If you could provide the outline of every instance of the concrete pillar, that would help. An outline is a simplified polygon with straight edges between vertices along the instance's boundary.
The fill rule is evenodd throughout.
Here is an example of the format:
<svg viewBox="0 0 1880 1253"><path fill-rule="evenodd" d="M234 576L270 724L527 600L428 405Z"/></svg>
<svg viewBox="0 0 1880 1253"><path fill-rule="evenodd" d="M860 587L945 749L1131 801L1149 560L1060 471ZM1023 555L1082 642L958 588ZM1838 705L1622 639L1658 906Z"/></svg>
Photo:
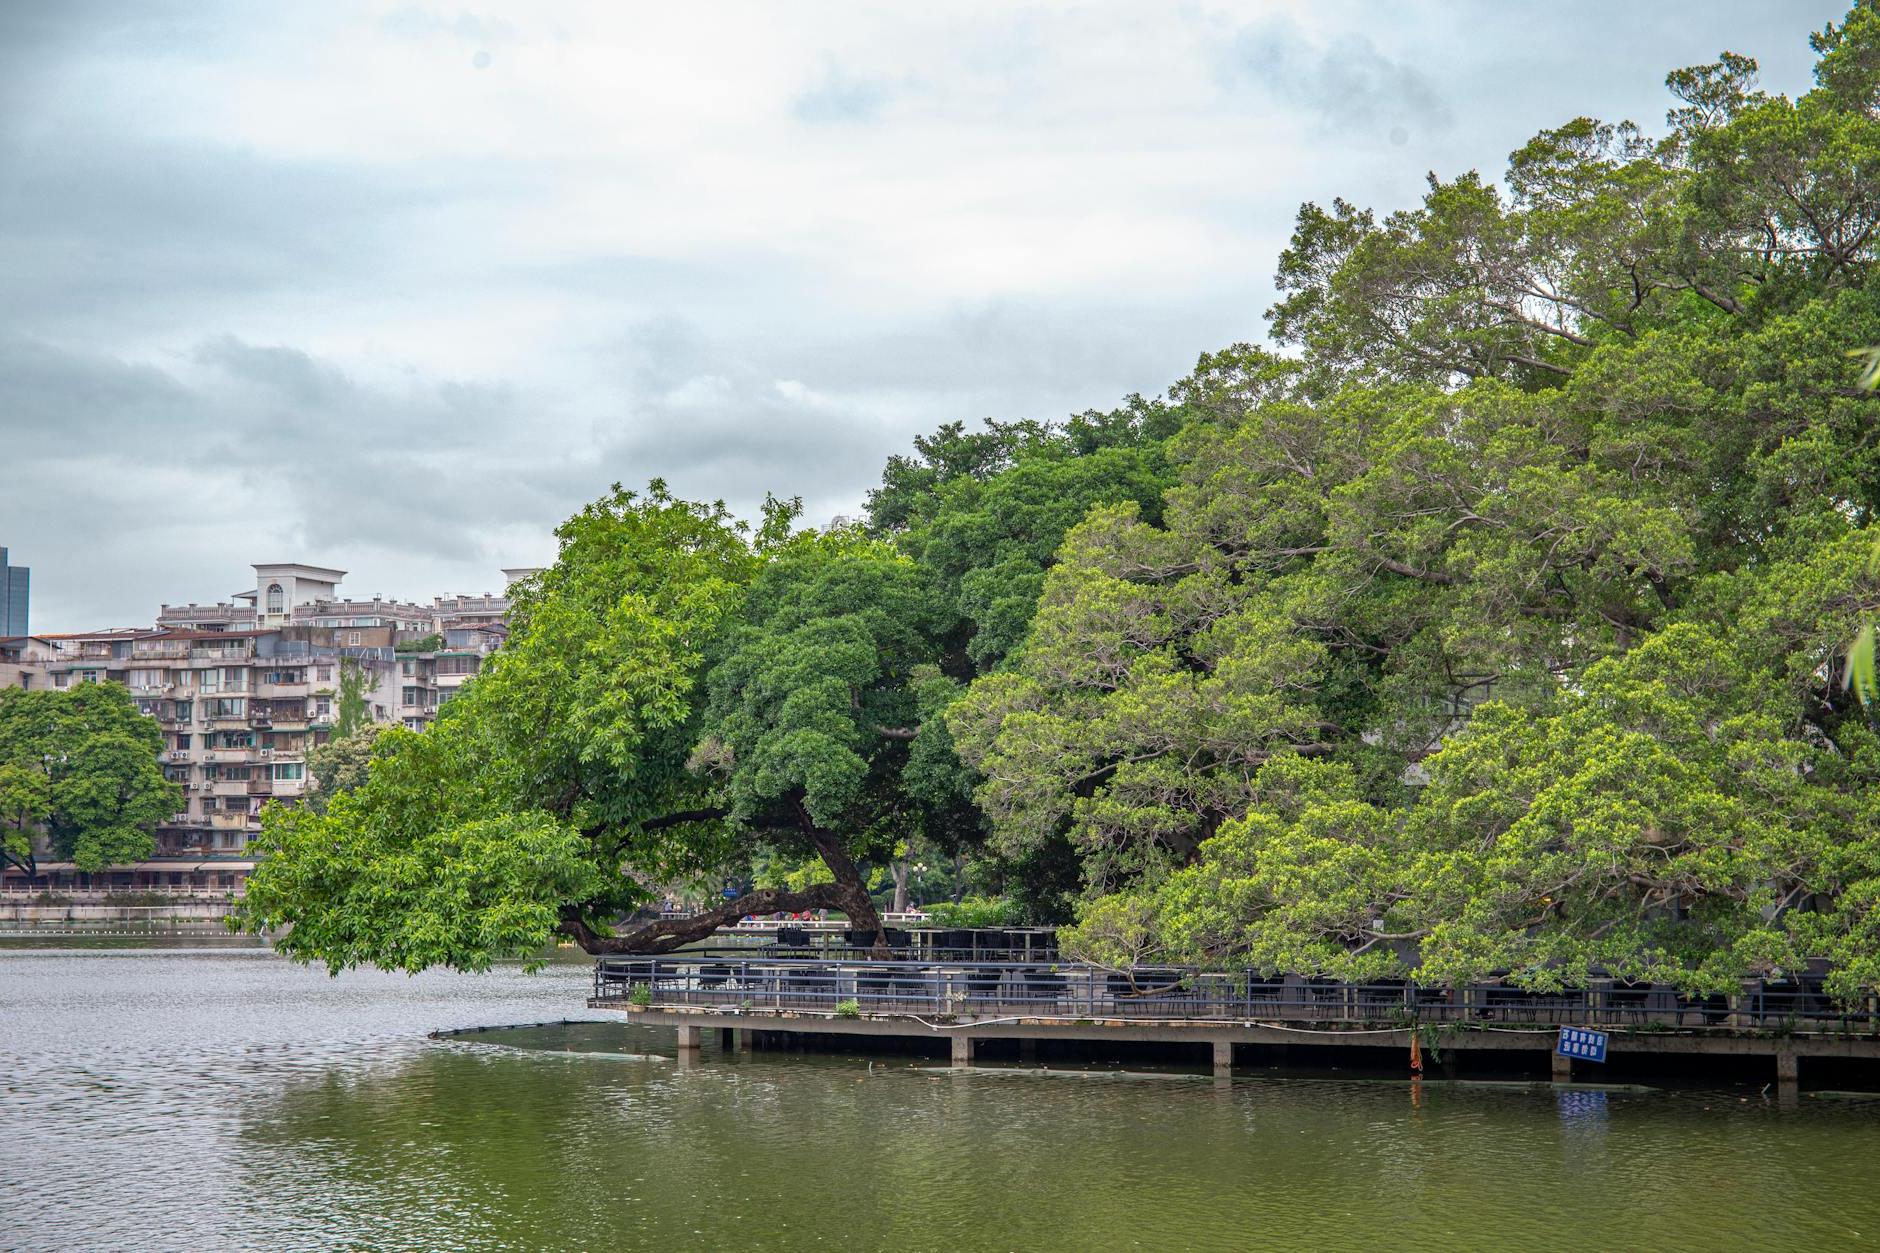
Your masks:
<svg viewBox="0 0 1880 1253"><path fill-rule="evenodd" d="M681 1056L689 1053L696 1057L700 1047L701 1037L701 1029L695 1025L681 1025L676 1028L677 1038L677 1049Z"/></svg>
<svg viewBox="0 0 1880 1253"><path fill-rule="evenodd" d="M736 1045L738 1053L747 1054L752 1053L753 1045L753 1031L748 1028L739 1028L736 1032Z"/></svg>
<svg viewBox="0 0 1880 1253"><path fill-rule="evenodd" d="M1572 1059L1555 1051L1551 1056L1552 1069L1551 1073L1553 1081L1559 1083L1571 1082L1572 1076Z"/></svg>
<svg viewBox="0 0 1880 1253"><path fill-rule="evenodd" d="M1775 1056L1777 1081L1779 1085L1796 1085L1799 1081L1799 1056L1791 1049L1784 1048L1778 1051Z"/></svg>
<svg viewBox="0 0 1880 1253"><path fill-rule="evenodd" d="M955 1034L950 1037L951 1049L951 1065L958 1067L967 1067L973 1064L973 1038L964 1034Z"/></svg>
<svg viewBox="0 0 1880 1253"><path fill-rule="evenodd" d="M1216 1077L1225 1077L1231 1074L1233 1063L1233 1046L1230 1041L1217 1041L1212 1042L1212 1057L1213 1071Z"/></svg>

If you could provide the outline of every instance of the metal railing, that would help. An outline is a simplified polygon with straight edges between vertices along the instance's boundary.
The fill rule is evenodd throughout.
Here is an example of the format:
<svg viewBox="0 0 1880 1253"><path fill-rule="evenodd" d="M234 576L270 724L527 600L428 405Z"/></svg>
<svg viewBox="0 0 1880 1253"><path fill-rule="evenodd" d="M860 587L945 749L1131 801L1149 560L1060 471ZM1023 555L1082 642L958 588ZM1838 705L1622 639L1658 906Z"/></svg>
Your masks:
<svg viewBox="0 0 1880 1253"><path fill-rule="evenodd" d="M201 885L158 885L106 888L36 887L15 883L0 884L0 897L14 903L35 904L42 898L52 898L45 908L71 906L133 909L146 907L135 905L114 905L110 897L160 896L177 898L184 903L203 902L225 902L245 895L245 886L236 888ZM170 908L166 905L147 908Z"/></svg>
<svg viewBox="0 0 1880 1253"><path fill-rule="evenodd" d="M1494 982L1439 989L1400 982L1353 984L1299 977L1160 968L1120 972L1069 963L809 960L690 952L663 957L602 957L595 962L593 1000L654 1008L827 1014L850 1008L868 1014L978 1018L1011 1017L1158 1022L1270 1022L1390 1027L1416 1023L1535 1026L1580 1025L1621 1029L1808 1030L1880 1035L1880 1006L1872 996L1851 1007L1837 1004L1823 992L1819 975L1786 982L1747 980L1736 997L1685 998L1670 987L1605 981L1563 993L1536 993Z"/></svg>

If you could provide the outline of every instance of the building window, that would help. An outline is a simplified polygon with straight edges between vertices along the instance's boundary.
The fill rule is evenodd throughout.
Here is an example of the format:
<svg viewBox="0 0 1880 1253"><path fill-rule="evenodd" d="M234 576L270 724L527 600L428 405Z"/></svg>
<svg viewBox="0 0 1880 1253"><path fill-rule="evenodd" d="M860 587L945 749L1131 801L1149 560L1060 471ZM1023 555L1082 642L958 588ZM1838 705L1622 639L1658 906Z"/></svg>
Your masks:
<svg viewBox="0 0 1880 1253"><path fill-rule="evenodd" d="M304 768L303 763L276 763L273 767L273 779L278 780L289 781L302 779Z"/></svg>
<svg viewBox="0 0 1880 1253"><path fill-rule="evenodd" d="M58 672L53 675L55 688L64 688L68 686L70 675L64 672Z"/></svg>
<svg viewBox="0 0 1880 1253"><path fill-rule="evenodd" d="M279 614L285 611L283 587L278 583L273 583L267 588L266 599L267 606L266 612L270 614Z"/></svg>

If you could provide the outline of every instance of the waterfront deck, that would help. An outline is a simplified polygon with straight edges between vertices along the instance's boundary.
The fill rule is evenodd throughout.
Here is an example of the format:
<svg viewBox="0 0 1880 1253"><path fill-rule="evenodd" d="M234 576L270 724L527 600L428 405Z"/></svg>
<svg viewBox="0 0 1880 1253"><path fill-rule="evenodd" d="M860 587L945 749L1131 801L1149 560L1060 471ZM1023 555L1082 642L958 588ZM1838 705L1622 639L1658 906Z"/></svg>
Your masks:
<svg viewBox="0 0 1880 1253"><path fill-rule="evenodd" d="M1536 993L1492 982L1452 989L1424 988L1405 982L1351 984L1286 976L1160 968L1122 972L1071 964L951 961L879 962L752 957L734 952L693 952L658 958L603 958L596 963L590 1007L629 1011L642 1021L676 1027L681 1049L696 1048L702 1028L751 1032L945 1039L955 1064L970 1064L978 1041L1110 1041L1208 1046L1217 1073L1232 1069L1236 1047L1322 1046L1408 1049L1413 1037L1446 1050L1552 1053L1559 1026L1585 1026L1611 1032L1611 1053L1764 1056L1774 1059L1777 1079L1793 1083L1803 1056L1880 1062L1880 1005L1839 1006L1824 995L1818 975L1787 982L1751 981L1734 997L1685 998L1669 988L1608 982L1563 993ZM1573 1063L1555 1054L1551 1070L1557 1079L1571 1075Z"/></svg>

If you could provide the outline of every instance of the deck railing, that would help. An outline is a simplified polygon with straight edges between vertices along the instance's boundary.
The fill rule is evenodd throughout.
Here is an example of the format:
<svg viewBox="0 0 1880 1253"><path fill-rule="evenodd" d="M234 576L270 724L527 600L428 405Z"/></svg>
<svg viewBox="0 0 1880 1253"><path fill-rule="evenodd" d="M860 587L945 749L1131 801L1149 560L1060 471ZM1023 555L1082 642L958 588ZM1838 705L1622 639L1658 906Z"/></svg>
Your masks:
<svg viewBox="0 0 1880 1253"><path fill-rule="evenodd" d="M1068 963L848 961L742 958L728 954L686 953L663 957L607 957L596 960L593 999L652 1008L823 1014L850 1012L920 1017L1292 1023L1385 1027L1424 1023L1486 1026L1593 1026L1619 1029L1802 1030L1880 1035L1880 1007L1872 997L1848 1008L1826 996L1816 975L1789 982L1748 980L1737 997L1685 998L1669 987L1604 981L1562 993L1534 993L1507 984L1481 983L1455 988L1420 987L1404 982L1353 984L1291 976L1265 977L1254 971L1222 972L1152 967L1122 972Z"/></svg>

